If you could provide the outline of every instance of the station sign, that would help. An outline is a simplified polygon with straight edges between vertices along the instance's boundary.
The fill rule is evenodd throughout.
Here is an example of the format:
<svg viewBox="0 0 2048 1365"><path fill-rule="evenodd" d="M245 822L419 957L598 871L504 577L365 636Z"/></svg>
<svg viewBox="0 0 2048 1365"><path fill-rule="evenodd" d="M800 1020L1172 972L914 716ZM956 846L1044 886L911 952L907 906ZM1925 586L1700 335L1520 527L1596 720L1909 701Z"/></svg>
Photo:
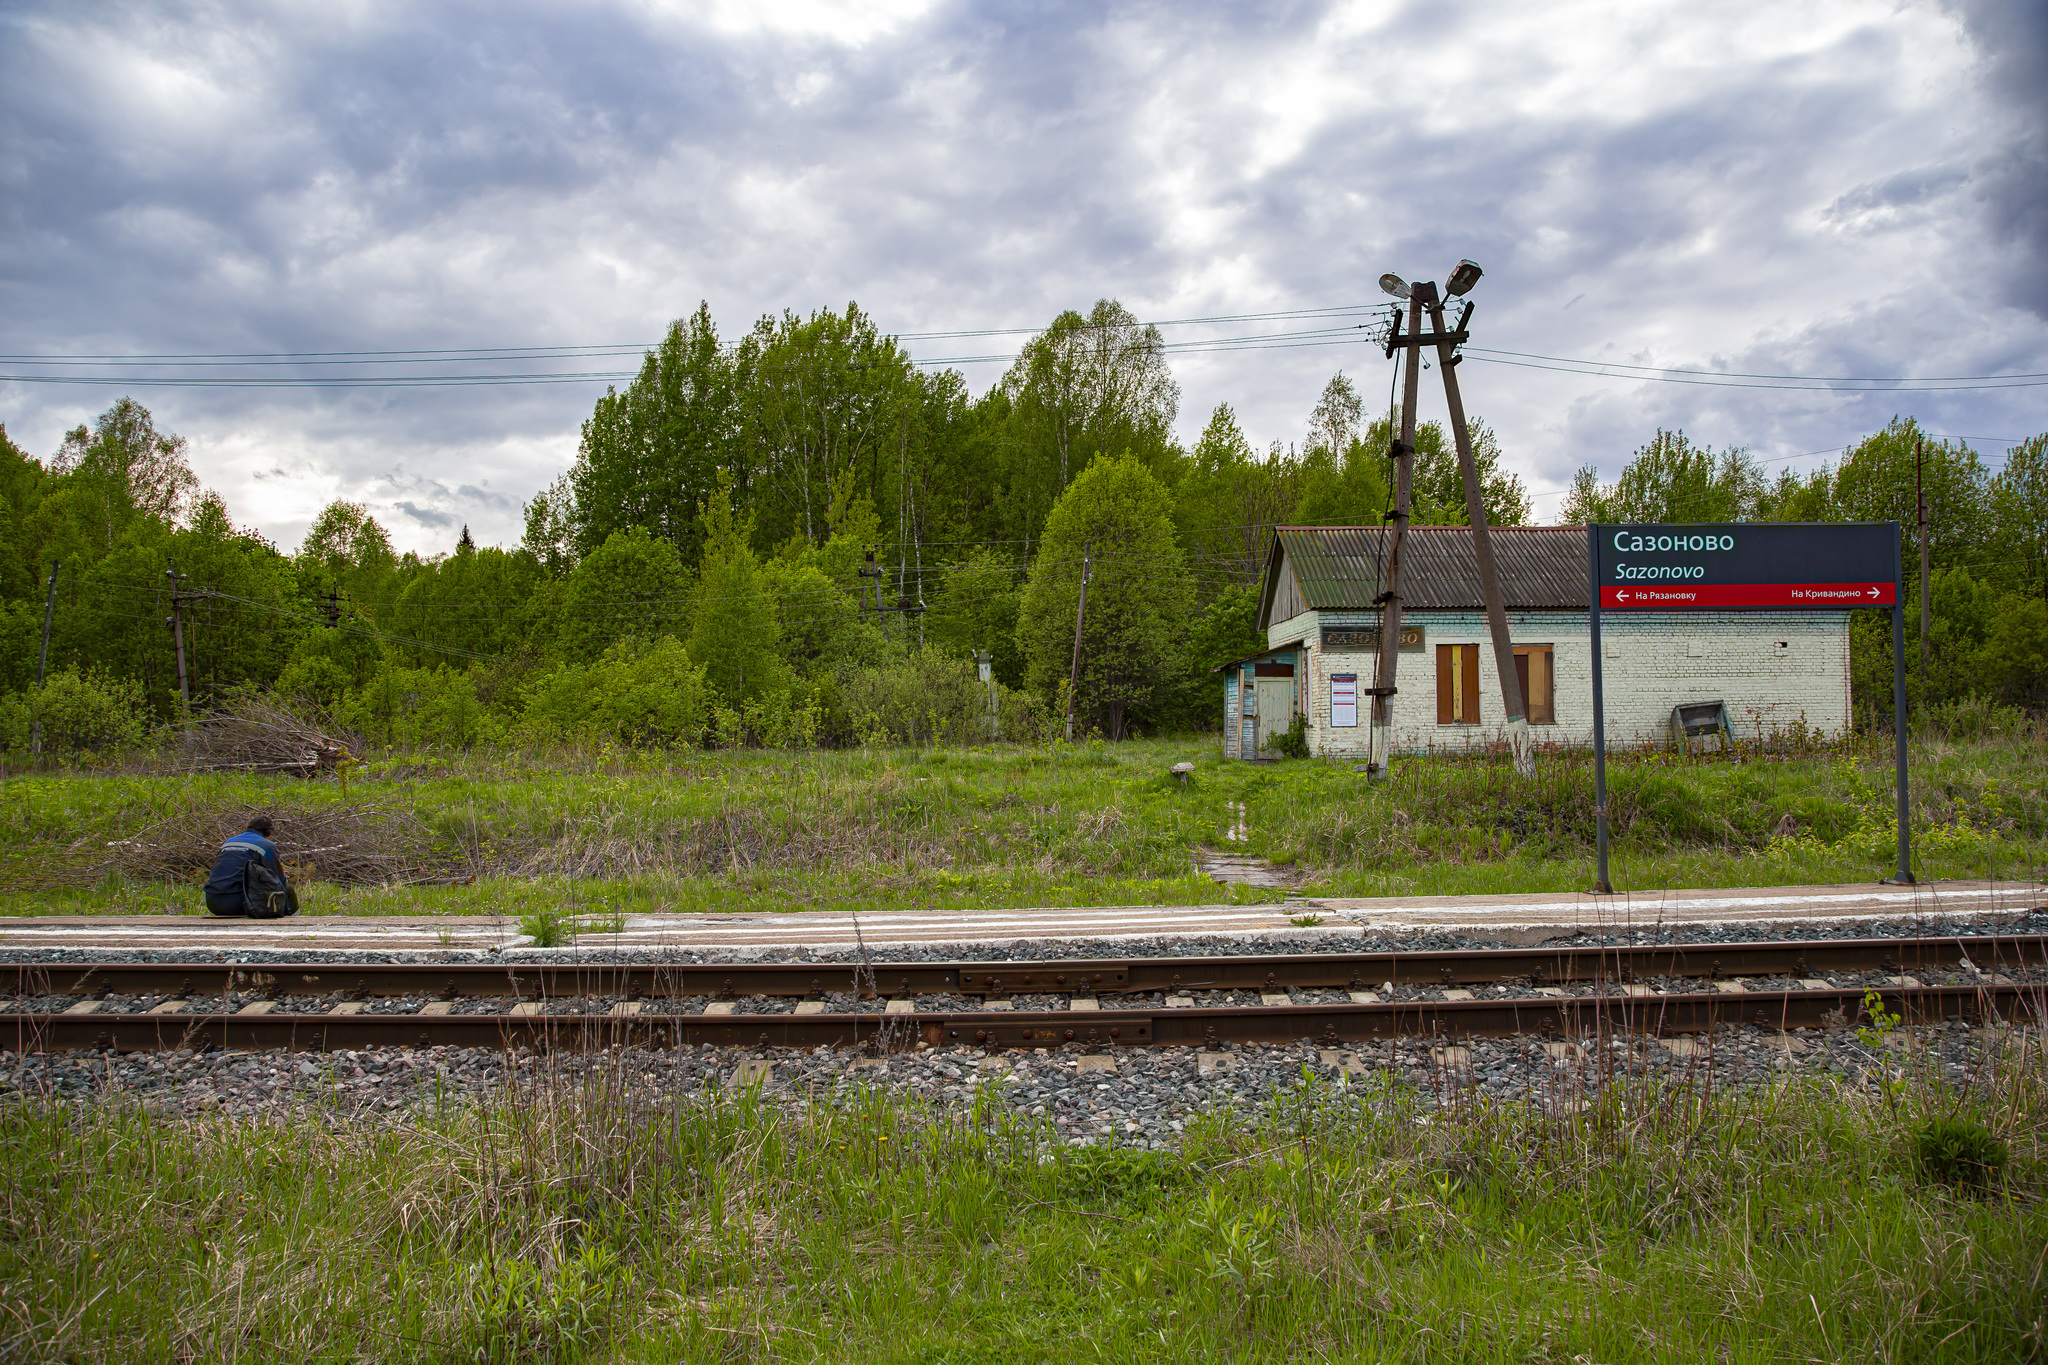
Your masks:
<svg viewBox="0 0 2048 1365"><path fill-rule="evenodd" d="M1321 633L1321 646L1325 653L1376 653L1380 647L1380 630L1375 626L1341 626L1323 625ZM1399 632L1396 648L1402 652L1417 652L1424 648L1425 633L1422 625L1404 623Z"/></svg>
<svg viewBox="0 0 2048 1365"><path fill-rule="evenodd" d="M1896 522L1840 524L1777 523L1690 525L1601 525L1593 529L1594 572L1601 611L1780 610L1832 610L1895 605L1899 600L1899 542Z"/></svg>

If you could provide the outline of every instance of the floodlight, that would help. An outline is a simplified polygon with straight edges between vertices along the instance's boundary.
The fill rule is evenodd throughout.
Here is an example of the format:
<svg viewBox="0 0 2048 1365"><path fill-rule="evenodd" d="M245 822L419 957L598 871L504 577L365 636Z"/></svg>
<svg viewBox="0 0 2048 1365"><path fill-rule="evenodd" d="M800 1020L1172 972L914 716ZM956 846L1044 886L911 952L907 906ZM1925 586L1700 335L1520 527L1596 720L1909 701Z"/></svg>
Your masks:
<svg viewBox="0 0 2048 1365"><path fill-rule="evenodd" d="M1379 285L1384 292L1398 299L1407 299L1410 294L1409 286L1397 275L1389 273L1380 276Z"/></svg>
<svg viewBox="0 0 2048 1365"><path fill-rule="evenodd" d="M1479 280L1483 273L1482 269L1477 263L1463 258L1446 281L1445 290L1447 294L1454 297L1466 294Z"/></svg>

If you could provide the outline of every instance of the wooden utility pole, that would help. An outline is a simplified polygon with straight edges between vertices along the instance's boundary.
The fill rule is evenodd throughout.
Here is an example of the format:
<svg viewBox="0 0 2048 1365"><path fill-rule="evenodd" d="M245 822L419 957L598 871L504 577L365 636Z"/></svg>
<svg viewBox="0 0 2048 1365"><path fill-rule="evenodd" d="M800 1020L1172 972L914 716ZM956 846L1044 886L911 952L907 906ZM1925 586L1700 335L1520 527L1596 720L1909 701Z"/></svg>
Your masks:
<svg viewBox="0 0 2048 1365"><path fill-rule="evenodd" d="M166 576L171 582L171 615L169 622L173 630L178 684L182 702L189 711L191 701L182 629L181 598L179 587L180 576L175 568L174 562L167 558Z"/></svg>
<svg viewBox="0 0 2048 1365"><path fill-rule="evenodd" d="M1535 770L1525 702L1516 669L1511 637L1490 537L1480 481L1456 375L1456 344L1446 332L1442 307L1435 284L1424 281L1412 286L1414 293L1422 297L1438 337L1438 357L1465 488L1478 573L1497 665L1506 719L1506 729L1518 775L1533 776ZM1457 331L1462 335L1472 307L1468 302Z"/></svg>
<svg viewBox="0 0 2048 1365"><path fill-rule="evenodd" d="M55 588L62 561L55 561L53 565L47 587L45 616L42 628L35 683L39 694L44 682L53 616ZM39 755L41 750L42 722L39 712L31 723L31 755Z"/></svg>
<svg viewBox="0 0 2048 1365"><path fill-rule="evenodd" d="M1388 519L1392 528L1380 601L1381 609L1380 635L1371 700L1371 715L1367 771L1368 781L1390 777L1392 701L1397 692L1398 643L1402 627L1402 569L1405 535L1412 512L1412 469L1421 358L1417 344L1407 346L1400 431L1391 451L1395 467L1395 504ZM1411 338L1421 334L1421 299L1410 296L1407 327ZM1400 342L1398 312L1393 336L1388 343L1389 354Z"/></svg>
<svg viewBox="0 0 2048 1365"><path fill-rule="evenodd" d="M1919 561L1920 624L1919 661L1923 690L1925 686L1931 624L1930 571L1930 554L1924 492L1924 439L1916 433L1915 444L1916 470L1916 496Z"/></svg>
<svg viewBox="0 0 2048 1365"><path fill-rule="evenodd" d="M1084 543L1084 561L1077 608L1077 616L1065 719L1065 737L1070 744L1074 736L1075 699L1078 688L1078 670L1081 654L1082 636L1092 552L1092 541Z"/></svg>

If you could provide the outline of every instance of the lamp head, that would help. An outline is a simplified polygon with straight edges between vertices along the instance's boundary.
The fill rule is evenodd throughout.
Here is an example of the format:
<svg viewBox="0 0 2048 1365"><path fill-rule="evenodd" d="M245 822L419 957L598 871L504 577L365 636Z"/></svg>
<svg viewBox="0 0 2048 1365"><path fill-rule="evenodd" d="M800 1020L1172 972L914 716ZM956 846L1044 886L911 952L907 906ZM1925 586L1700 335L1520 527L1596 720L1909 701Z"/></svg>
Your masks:
<svg viewBox="0 0 2048 1365"><path fill-rule="evenodd" d="M1389 295L1398 299L1408 299L1410 292L1409 287L1397 274L1387 273L1380 277L1379 284L1382 290Z"/></svg>
<svg viewBox="0 0 2048 1365"><path fill-rule="evenodd" d="M1445 290L1449 296L1455 297L1465 295L1479 280L1483 274L1483 270L1477 263L1467 259L1462 259L1446 281Z"/></svg>

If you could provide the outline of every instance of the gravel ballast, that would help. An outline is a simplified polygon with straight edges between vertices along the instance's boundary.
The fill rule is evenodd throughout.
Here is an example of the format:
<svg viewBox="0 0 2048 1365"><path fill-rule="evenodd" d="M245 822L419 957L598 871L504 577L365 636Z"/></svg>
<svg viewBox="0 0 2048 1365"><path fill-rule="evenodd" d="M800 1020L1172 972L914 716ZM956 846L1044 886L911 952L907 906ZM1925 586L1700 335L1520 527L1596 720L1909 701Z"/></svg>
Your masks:
<svg viewBox="0 0 2048 1365"><path fill-rule="evenodd" d="M990 1052L966 1048L924 1048L878 1057L837 1049L633 1048L555 1055L446 1047L346 1050L329 1053L221 1052L0 1054L0 1102L138 1106L165 1118L408 1120L491 1099L523 1081L599 1082L650 1103L687 1102L757 1084L768 1101L798 1109L873 1089L942 1106L964 1106L981 1099L1047 1123L1063 1143L1171 1147L1192 1118L1215 1109L1250 1111L1306 1086L1408 1090L1425 1109L1474 1101L1530 1100L1565 1110L1586 1102L1620 1077L1652 1075L1722 1086L1802 1074L1873 1091L1907 1067L1932 1068L1959 1083L2000 1049L2040 1045L2040 1036L1954 1023L1905 1030L1884 1039L1850 1029L1777 1032L1735 1025L1684 1039L1602 1036L1562 1044L1534 1038L1470 1039L1448 1046L1415 1039L1334 1049L1314 1044L1135 1049L1091 1054L1072 1049Z"/></svg>

